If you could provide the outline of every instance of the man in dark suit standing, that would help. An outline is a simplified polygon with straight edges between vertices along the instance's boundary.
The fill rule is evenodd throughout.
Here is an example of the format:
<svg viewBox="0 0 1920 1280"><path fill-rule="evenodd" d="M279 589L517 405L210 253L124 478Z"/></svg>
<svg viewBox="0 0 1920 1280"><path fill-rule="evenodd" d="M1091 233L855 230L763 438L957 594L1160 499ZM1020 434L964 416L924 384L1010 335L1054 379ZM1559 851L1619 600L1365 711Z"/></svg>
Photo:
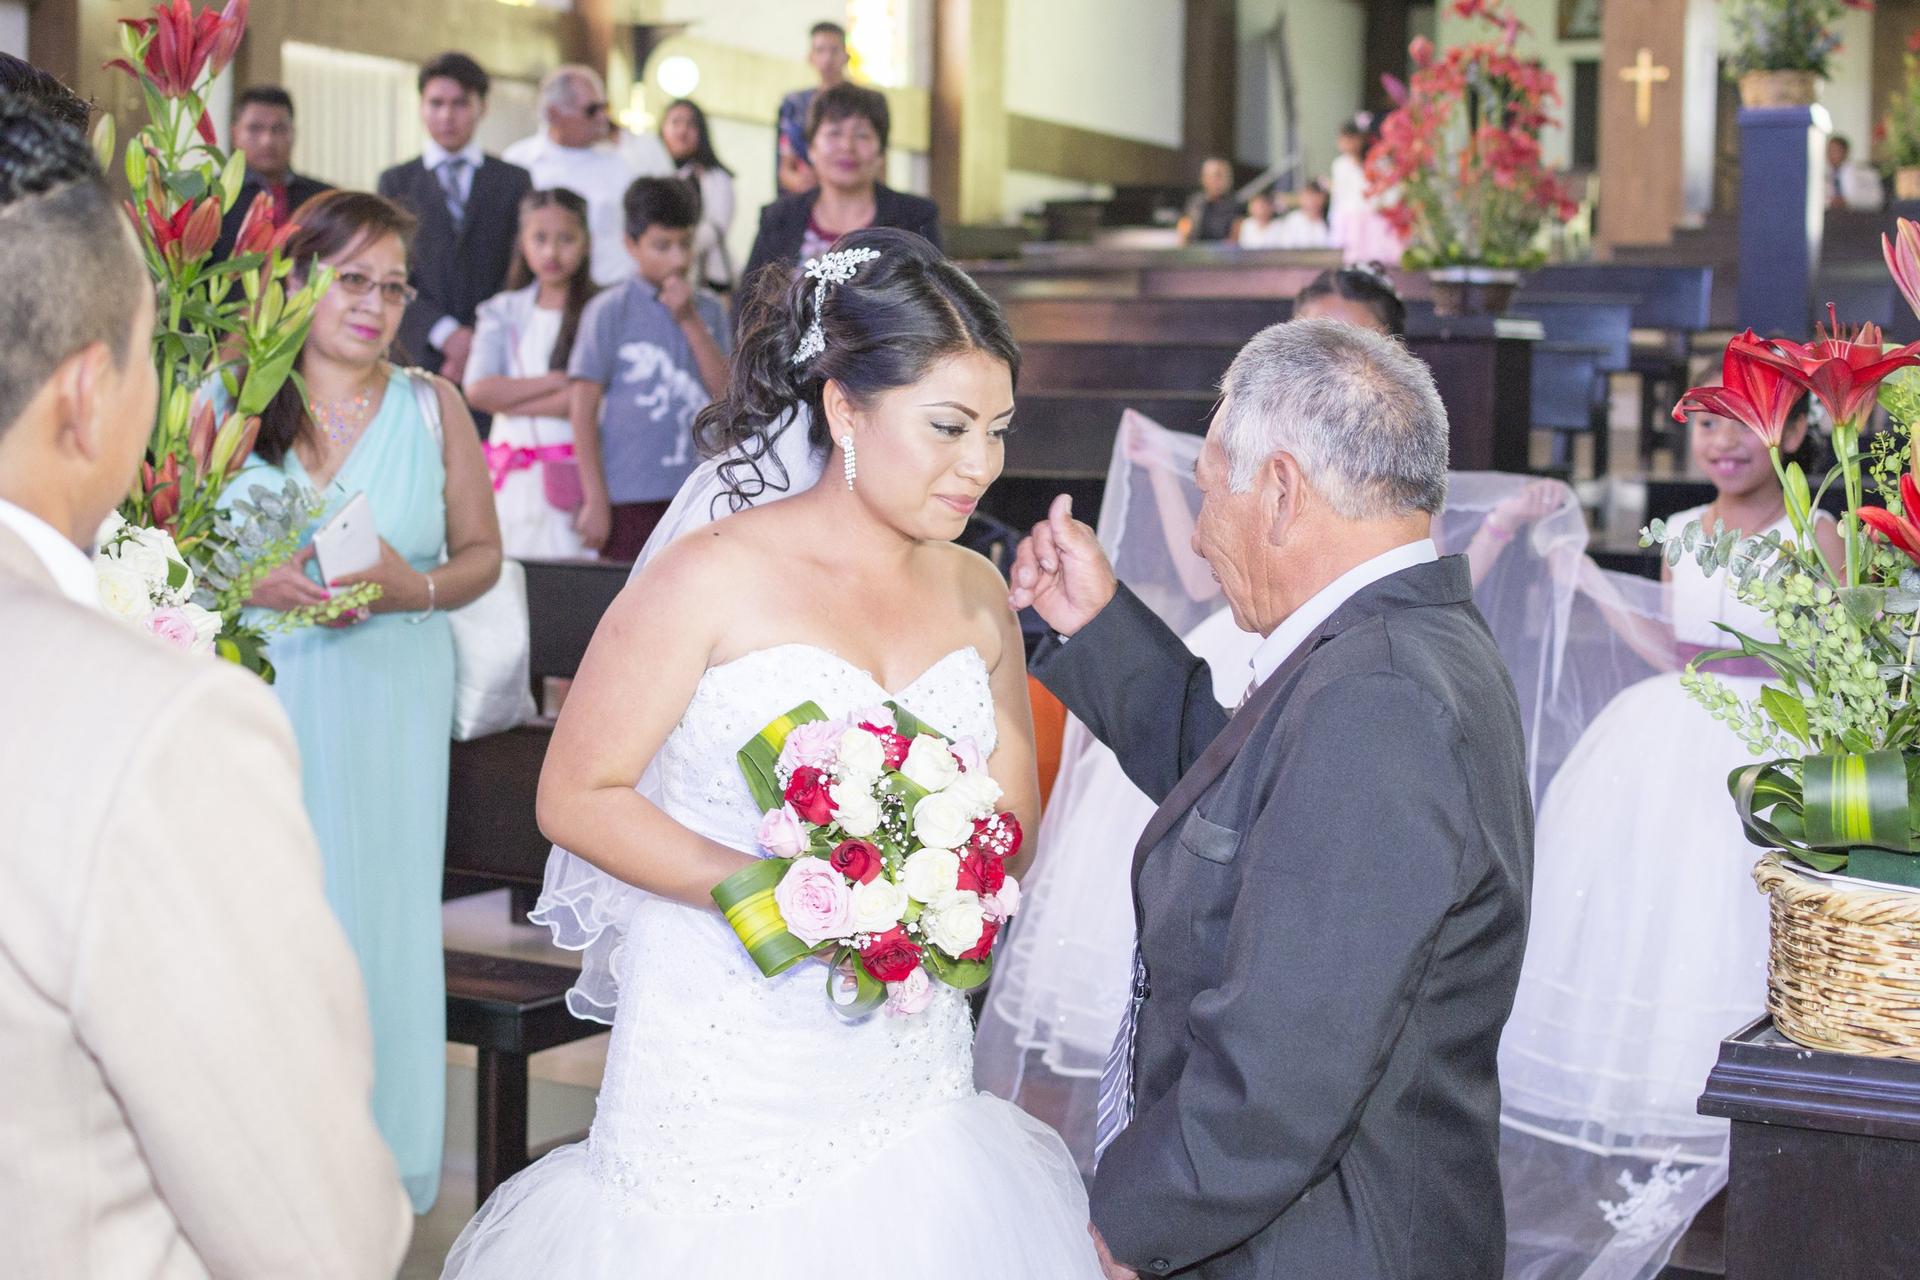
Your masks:
<svg viewBox="0 0 1920 1280"><path fill-rule="evenodd" d="M378 178L378 193L408 209L420 220L409 263L410 279L418 295L403 317L398 339L406 355L458 384L463 377L478 305L504 288L516 238L519 202L531 189L530 175L520 167L483 153L473 135L485 113L490 81L485 69L464 53L447 52L426 63L419 72L420 111L428 136L421 156L388 169Z"/></svg>
<svg viewBox="0 0 1920 1280"><path fill-rule="evenodd" d="M1033 670L1117 755L1131 778L1161 805L1133 853L1137 939L1132 1000L1101 1085L1090 1215L1109 1277L1188 1275L1227 1280L1499 1280L1505 1255L1495 1054L1521 969L1531 875L1532 818L1517 700L1492 636L1472 602L1465 556L1437 557L1429 526L1445 499L1448 427L1428 369L1394 340L1330 320L1303 320L1262 331L1236 357L1195 471L1204 497L1193 533L1241 627L1267 637L1253 658L1256 687L1232 717L1212 699L1212 675L1138 599L1118 585L1091 529L1072 520L1065 497L1015 555L1012 604L1035 607L1056 633L1035 656Z"/></svg>
<svg viewBox="0 0 1920 1280"><path fill-rule="evenodd" d="M293 211L308 199L332 188L329 184L294 172L291 168L291 155L295 139L294 103L287 91L279 86L263 85L244 89L236 96L232 130L233 147L245 155L245 178L238 197L223 219L222 230L211 260L216 262L230 256L242 222L257 196L263 192L273 196L273 226L285 225Z"/></svg>

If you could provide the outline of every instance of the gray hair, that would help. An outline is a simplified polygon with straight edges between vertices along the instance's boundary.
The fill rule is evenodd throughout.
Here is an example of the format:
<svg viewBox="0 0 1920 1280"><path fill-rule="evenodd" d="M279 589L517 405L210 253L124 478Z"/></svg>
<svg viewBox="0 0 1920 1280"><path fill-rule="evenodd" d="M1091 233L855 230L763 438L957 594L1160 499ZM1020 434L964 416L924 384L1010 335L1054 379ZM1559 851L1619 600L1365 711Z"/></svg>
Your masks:
<svg viewBox="0 0 1920 1280"><path fill-rule="evenodd" d="M1334 320L1305 319L1272 326L1255 335L1237 355L1223 379L1219 429L1228 462L1228 488L1240 494L1251 488L1260 466L1276 452L1289 452L1299 463L1308 481L1338 515L1351 520L1419 512L1438 513L1445 502L1448 460L1449 422L1427 366L1394 338Z"/></svg>
<svg viewBox="0 0 1920 1280"><path fill-rule="evenodd" d="M579 89L584 82L590 93L605 99L604 81L594 69L583 64L564 64L554 68L542 78L539 88L539 101L544 115L547 109L556 108L567 111L576 110L583 105L584 96Z"/></svg>

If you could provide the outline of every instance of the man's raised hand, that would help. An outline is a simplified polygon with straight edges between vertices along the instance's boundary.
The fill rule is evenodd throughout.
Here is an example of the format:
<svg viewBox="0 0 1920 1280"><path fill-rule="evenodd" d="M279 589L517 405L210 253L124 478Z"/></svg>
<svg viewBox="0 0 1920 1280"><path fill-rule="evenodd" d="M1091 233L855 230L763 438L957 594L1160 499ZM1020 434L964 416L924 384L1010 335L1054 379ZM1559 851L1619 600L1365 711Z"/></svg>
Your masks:
<svg viewBox="0 0 1920 1280"><path fill-rule="evenodd" d="M1054 499L1046 520L1034 526L1031 535L1019 545L1010 574L1009 602L1016 610L1032 606L1052 629L1064 636L1072 636L1105 608L1117 590L1115 574L1091 527L1072 518L1071 497L1063 493Z"/></svg>

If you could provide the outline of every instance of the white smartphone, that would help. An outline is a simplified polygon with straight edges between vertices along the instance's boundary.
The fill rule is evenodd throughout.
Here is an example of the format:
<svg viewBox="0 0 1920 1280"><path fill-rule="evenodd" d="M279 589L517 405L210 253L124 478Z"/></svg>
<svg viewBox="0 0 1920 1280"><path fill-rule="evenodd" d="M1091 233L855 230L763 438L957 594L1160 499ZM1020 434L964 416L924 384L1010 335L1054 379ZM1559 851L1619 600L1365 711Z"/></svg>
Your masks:
<svg viewBox="0 0 1920 1280"><path fill-rule="evenodd" d="M379 539L370 503L363 492L356 492L315 534L312 541L323 584L372 568L380 559Z"/></svg>

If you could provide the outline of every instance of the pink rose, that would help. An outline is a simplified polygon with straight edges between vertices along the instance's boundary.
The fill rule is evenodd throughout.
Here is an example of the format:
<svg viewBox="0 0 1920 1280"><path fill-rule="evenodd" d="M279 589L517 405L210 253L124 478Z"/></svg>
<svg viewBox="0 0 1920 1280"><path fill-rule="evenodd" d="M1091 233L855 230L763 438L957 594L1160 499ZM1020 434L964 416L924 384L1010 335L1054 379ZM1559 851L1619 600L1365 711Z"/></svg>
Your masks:
<svg viewBox="0 0 1920 1280"><path fill-rule="evenodd" d="M150 633L172 644L183 651L192 651L197 641L197 633L192 623L184 611L177 607L165 607L153 611L146 620L145 624Z"/></svg>
<svg viewBox="0 0 1920 1280"><path fill-rule="evenodd" d="M780 768L790 773L804 767L823 768L833 763L836 757L839 739L847 727L843 721L828 720L802 724L792 730L783 745L779 759Z"/></svg>
<svg viewBox="0 0 1920 1280"><path fill-rule="evenodd" d="M951 743L951 750L962 770L966 772L980 772L985 766L978 744L971 736L961 738Z"/></svg>
<svg viewBox="0 0 1920 1280"><path fill-rule="evenodd" d="M792 807L784 804L779 808L767 811L756 835L758 845L774 856L785 858L798 857L808 846L808 837Z"/></svg>
<svg viewBox="0 0 1920 1280"><path fill-rule="evenodd" d="M983 899L982 905L989 918L1004 919L1018 913L1021 899L1020 885L1015 877L1007 874L997 891Z"/></svg>
<svg viewBox="0 0 1920 1280"><path fill-rule="evenodd" d="M889 1016L904 1017L916 1015L924 1011L931 1003L934 993L933 985L924 968L916 967L901 980L887 984L889 993L884 1007Z"/></svg>
<svg viewBox="0 0 1920 1280"><path fill-rule="evenodd" d="M896 728L896 721L893 711L882 703L856 711L849 717L853 724L863 727L892 730Z"/></svg>
<svg viewBox="0 0 1920 1280"><path fill-rule="evenodd" d="M788 930L808 946L816 946L829 940L847 936L852 930L852 899L848 881L823 858L805 857L796 860L774 891L775 899Z"/></svg>

